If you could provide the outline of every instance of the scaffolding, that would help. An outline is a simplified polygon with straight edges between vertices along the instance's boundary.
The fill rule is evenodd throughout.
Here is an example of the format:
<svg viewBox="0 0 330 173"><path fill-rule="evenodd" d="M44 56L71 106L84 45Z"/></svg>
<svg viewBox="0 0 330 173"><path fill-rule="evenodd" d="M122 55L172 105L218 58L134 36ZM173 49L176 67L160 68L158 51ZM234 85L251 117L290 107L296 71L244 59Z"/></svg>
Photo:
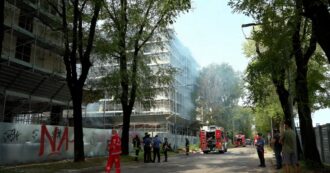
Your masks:
<svg viewBox="0 0 330 173"><path fill-rule="evenodd" d="M48 117L45 112L49 112L49 116L60 116L57 109L54 113L53 109L58 108L55 106L67 106L70 102L70 95L65 78L65 66L62 58L63 52L63 39L61 31L57 30L53 30L50 26L54 26L55 29L60 24L60 20L46 0L6 0L5 4L4 37L2 54L0 60L0 122L5 121L9 121L37 123L41 122L40 118L35 117ZM58 0L52 1L58 5Z"/></svg>
<svg viewBox="0 0 330 173"><path fill-rule="evenodd" d="M12 62L19 63L32 68L32 69L63 76L64 74L64 64L62 58L60 57L64 52L62 48L63 37L60 31L53 31L48 25L58 25L59 17L46 12L43 8L41 2L45 2L40 0L35 0L35 4L34 4L27 0L8 0L5 4L5 20L4 24L5 28L5 41L10 44L4 44L4 54L2 58L7 59L8 64ZM50 23L47 24L43 23L46 21ZM48 59L43 59L46 55Z"/></svg>
<svg viewBox="0 0 330 173"><path fill-rule="evenodd" d="M156 58L159 62L150 63L149 66L155 72L159 66L171 66L179 69L179 73L175 77L175 82L170 86L162 86L164 91L157 93L154 105L146 108L140 102L136 102L133 109L131 117L131 129L137 129L137 131L156 131L169 132L175 134L184 134L188 133L187 130L191 122L191 112L193 108L191 94L197 75L198 66L195 60L191 56L189 52L180 43L174 36L172 40L163 40L165 50L149 49L146 51L148 56L155 54L160 58ZM122 107L112 99L106 96L105 99L98 100L99 102L90 104L87 108L86 125L92 127L94 125L98 127L115 128L121 127L122 123ZM102 78L107 72L106 70L113 70L118 68L117 64L113 62L105 65L100 62L91 68L91 74L94 76L89 76L93 80Z"/></svg>

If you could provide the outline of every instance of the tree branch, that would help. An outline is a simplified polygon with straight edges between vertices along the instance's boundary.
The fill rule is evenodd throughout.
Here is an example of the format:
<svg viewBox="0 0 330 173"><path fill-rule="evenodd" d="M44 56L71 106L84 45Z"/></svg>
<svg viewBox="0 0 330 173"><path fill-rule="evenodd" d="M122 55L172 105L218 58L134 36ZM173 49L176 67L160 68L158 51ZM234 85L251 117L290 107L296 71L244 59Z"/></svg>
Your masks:
<svg viewBox="0 0 330 173"><path fill-rule="evenodd" d="M1 12L0 19L0 57L2 54L2 48L4 37L4 23L5 7L5 2L4 0L0 2L0 14Z"/></svg>
<svg viewBox="0 0 330 173"><path fill-rule="evenodd" d="M70 89L72 89L72 72L70 62L70 50L69 41L68 30L67 25L68 27L66 16L66 12L67 8L66 4L66 0L62 0L62 22L63 20L62 26L64 27L62 27L64 39L64 44L65 48L64 57L63 57L66 68L67 74L67 79L69 86Z"/></svg>
<svg viewBox="0 0 330 173"><path fill-rule="evenodd" d="M301 16L299 16L301 15L297 16L297 18L295 22L295 28L294 33L292 37L292 43L294 51L294 54L296 59L301 58L303 58L303 54L301 44L300 36L301 20Z"/></svg>
<svg viewBox="0 0 330 173"><path fill-rule="evenodd" d="M64 14L60 12L58 8L58 6L57 6L52 2L54 1L48 0L47 1L47 2L51 7L54 11L55 9L55 11L58 15L62 17L63 15Z"/></svg>
<svg viewBox="0 0 330 173"><path fill-rule="evenodd" d="M87 0L83 0L85 1L83 2L79 11L82 13L82 12L85 7Z"/></svg>
<svg viewBox="0 0 330 173"><path fill-rule="evenodd" d="M92 19L91 20L91 24L89 30L88 39L86 47L86 49L83 56L84 62L82 65L82 73L79 79L79 81L82 85L83 84L87 77L90 66L91 68L90 55L93 46L93 42L95 34L96 25L99 13L101 9L102 5L101 0L97 0L99 1L95 2L95 7Z"/></svg>
<svg viewBox="0 0 330 173"><path fill-rule="evenodd" d="M261 57L261 54L259 44L256 40L255 42L256 52L259 57Z"/></svg>
<svg viewBox="0 0 330 173"><path fill-rule="evenodd" d="M140 40L143 33L143 31L148 21L148 16L151 9L153 7L154 1L151 1L149 4L145 14L144 13L143 19L143 23L141 25L137 34L137 36L135 40L134 46L135 52L137 52L141 49L144 44L140 46L138 44Z"/></svg>
<svg viewBox="0 0 330 173"><path fill-rule="evenodd" d="M312 26L312 31L310 40L309 45L309 47L308 47L306 52L304 56L304 60L308 62L308 61L310 58L314 53L316 49L317 41L315 31L315 26Z"/></svg>
<svg viewBox="0 0 330 173"><path fill-rule="evenodd" d="M105 2L105 8L110 18L114 23L118 31L119 29L120 31L120 25L115 12L115 8L114 7L110 5L114 13L115 14L112 14L108 6L108 4L109 3ZM113 0L112 3L113 5Z"/></svg>
<svg viewBox="0 0 330 173"><path fill-rule="evenodd" d="M155 31L159 26L160 24L163 20L166 15L165 16L165 12L160 18L152 29L150 33L147 37L140 45L138 48L139 51L150 39L153 35Z"/></svg>
<svg viewBox="0 0 330 173"><path fill-rule="evenodd" d="M80 62L83 64L84 63L83 60L84 62L83 53L83 34L82 19L82 10L84 9L80 9L78 15L78 40L79 38L78 43L78 50Z"/></svg>

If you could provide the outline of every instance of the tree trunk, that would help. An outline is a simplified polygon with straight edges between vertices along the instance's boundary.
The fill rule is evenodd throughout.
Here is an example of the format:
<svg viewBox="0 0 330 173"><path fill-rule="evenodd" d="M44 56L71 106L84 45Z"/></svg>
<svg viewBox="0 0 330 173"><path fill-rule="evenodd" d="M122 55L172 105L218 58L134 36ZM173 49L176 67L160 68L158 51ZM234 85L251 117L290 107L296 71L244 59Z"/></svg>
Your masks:
<svg viewBox="0 0 330 173"><path fill-rule="evenodd" d="M70 92L73 104L74 128L74 162L80 162L85 160L84 151L83 131L82 122L82 107L83 87L85 83L90 67L91 67L90 54L92 50L96 26L97 21L100 10L103 4L103 0L94 0L90 7L94 5L94 10L91 19L88 23L90 23L89 30L82 27L85 22L83 18L84 14L83 14L87 7L85 6L86 1L80 3L79 0L74 0L70 1L62 0L60 16L62 17L62 29L64 37L64 47L65 45L64 57L63 57L67 73L67 78L66 78ZM79 61L81 65L81 70L79 75L77 72L77 64ZM72 10L68 14L69 9ZM85 5L78 5L82 3ZM85 33L89 33L87 34L84 36ZM68 18L66 17L71 16Z"/></svg>
<svg viewBox="0 0 330 173"><path fill-rule="evenodd" d="M301 16L298 16L296 20L295 26L295 30L292 37L292 41L293 49L295 57L295 61L297 69L295 83L296 94L296 98L298 106L298 110L300 126L300 131L304 153L304 157L307 162L312 164L312 167L322 165L320 157L316 144L316 139L314 129L312 125L312 121L311 114L309 98L308 89L307 73L308 71L308 63L310 59L314 53L316 49L317 34L316 33L316 25L312 24L312 28L311 37L309 40L309 44L304 50L301 40L305 39L307 38L301 38L302 18ZM300 0L296 0L296 14L300 15L303 12L302 8L302 4Z"/></svg>
<svg viewBox="0 0 330 173"><path fill-rule="evenodd" d="M73 105L74 129L74 162L80 162L85 160L84 149L83 133L82 120L82 108L81 110L82 104L82 98L83 92L82 87L84 86L75 85L71 91Z"/></svg>
<svg viewBox="0 0 330 173"><path fill-rule="evenodd" d="M304 15L308 18L312 20L312 23L315 28L315 32L317 41L320 45L326 54L329 64L330 62L330 42L329 44L330 36L330 14L328 10L328 6L323 2L320 0L302 0L302 1L305 11Z"/></svg>
<svg viewBox="0 0 330 173"><path fill-rule="evenodd" d="M50 121L51 119L50 124L53 125L59 125L63 118L61 117L63 117L62 112L63 114L63 107L61 106L52 106L51 110Z"/></svg>
<svg viewBox="0 0 330 173"><path fill-rule="evenodd" d="M272 77L273 84L275 85L277 94L279 98L281 105L283 111L285 116L285 120L291 121L292 117L292 103L289 98L290 97L290 93L288 91L285 87L285 70L283 70L280 75L279 79L275 78L277 77Z"/></svg>
<svg viewBox="0 0 330 173"><path fill-rule="evenodd" d="M2 48L4 36L4 8L5 0L1 0L0 5L0 59L2 55Z"/></svg>
<svg viewBox="0 0 330 173"><path fill-rule="evenodd" d="M322 163L320 159L320 157L316 144L316 139L314 129L312 123L311 112L310 108L308 95L307 80L307 71L308 69L307 64L301 65L303 64L297 65L296 90L297 94L298 111L300 124L300 132L302 140L303 150L305 159L308 161L314 165L312 166L317 166L322 165Z"/></svg>
<svg viewBox="0 0 330 173"><path fill-rule="evenodd" d="M129 133L130 123L130 119L132 111L132 108L128 106L124 106L127 108L123 109L123 120L122 137L122 154L124 155L128 155L129 153Z"/></svg>

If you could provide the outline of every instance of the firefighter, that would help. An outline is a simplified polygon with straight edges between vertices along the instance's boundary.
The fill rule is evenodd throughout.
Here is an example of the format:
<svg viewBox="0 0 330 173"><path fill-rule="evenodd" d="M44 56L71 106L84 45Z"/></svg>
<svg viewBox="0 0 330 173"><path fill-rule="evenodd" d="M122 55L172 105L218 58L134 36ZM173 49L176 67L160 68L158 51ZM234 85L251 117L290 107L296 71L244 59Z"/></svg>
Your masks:
<svg viewBox="0 0 330 173"><path fill-rule="evenodd" d="M133 146L136 152L134 153L136 154L135 157L135 161L138 161L139 152L141 148L141 142L139 137L138 136L137 134L134 139L133 137Z"/></svg>
<svg viewBox="0 0 330 173"><path fill-rule="evenodd" d="M169 151L170 147L170 146L168 142L166 136L165 139L163 140L165 140L162 147L164 152L165 159L164 162L167 162L168 154L167 156L167 151Z"/></svg>
<svg viewBox="0 0 330 173"><path fill-rule="evenodd" d="M186 145L185 143L186 149L186 154L188 157L189 153L189 139L188 138L184 139L186 140Z"/></svg>
<svg viewBox="0 0 330 173"><path fill-rule="evenodd" d="M108 143L109 156L106 167L106 173L110 173L112 167L115 163L116 173L120 173L120 163L121 145L121 140L116 130L112 130L112 136L110 140L110 143Z"/></svg>

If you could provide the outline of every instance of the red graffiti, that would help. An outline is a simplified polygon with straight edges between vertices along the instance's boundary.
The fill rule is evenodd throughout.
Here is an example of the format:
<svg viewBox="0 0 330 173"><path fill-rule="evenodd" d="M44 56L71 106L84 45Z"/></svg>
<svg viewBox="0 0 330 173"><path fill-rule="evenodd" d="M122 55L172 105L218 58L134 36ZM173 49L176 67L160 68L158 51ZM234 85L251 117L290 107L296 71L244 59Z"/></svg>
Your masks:
<svg viewBox="0 0 330 173"><path fill-rule="evenodd" d="M51 152L50 154L58 153L60 150L63 144L64 141L65 143L65 150L68 150L68 127L65 127L64 130L63 134L59 143L56 149L56 140L58 129L56 126L53 134L52 138L47 128L46 125L42 125L41 127L40 144L39 152L39 156L42 156L44 153L45 140L45 136L47 137L51 147Z"/></svg>

